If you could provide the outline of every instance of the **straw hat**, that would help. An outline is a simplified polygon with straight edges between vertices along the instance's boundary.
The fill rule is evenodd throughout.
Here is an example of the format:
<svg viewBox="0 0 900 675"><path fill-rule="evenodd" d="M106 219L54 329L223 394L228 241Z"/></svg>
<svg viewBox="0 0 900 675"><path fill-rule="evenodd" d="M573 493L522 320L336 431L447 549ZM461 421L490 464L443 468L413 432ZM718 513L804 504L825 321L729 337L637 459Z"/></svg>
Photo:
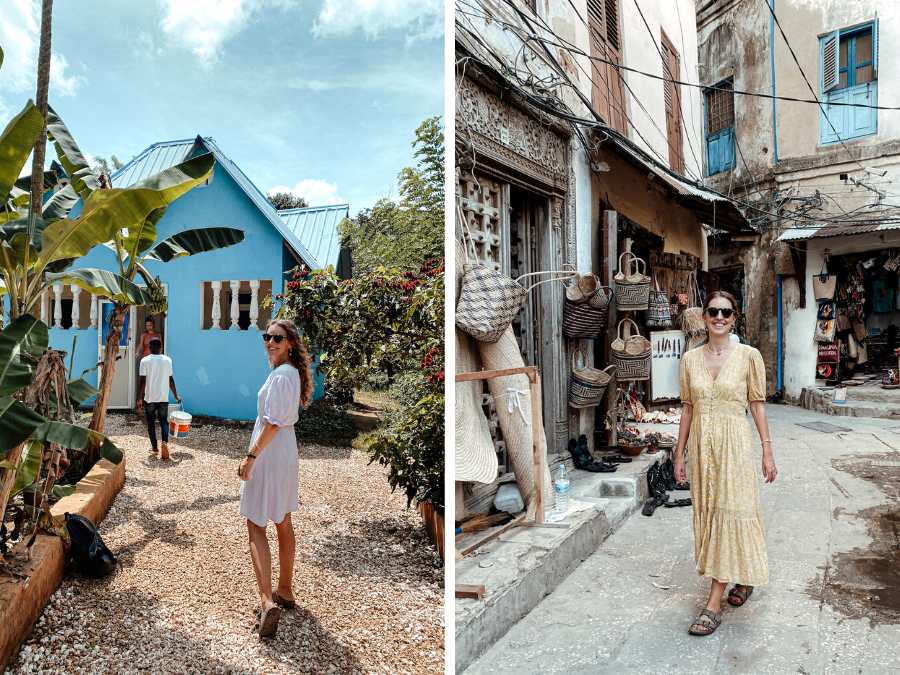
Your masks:
<svg viewBox="0 0 900 675"><path fill-rule="evenodd" d="M455 480L488 483L494 482L498 474L498 462L487 420L482 408L483 388L482 380L456 383L455 408ZM481 361L473 338L463 331L456 328L456 371L460 373L481 371ZM460 284L465 256L461 243L456 239L455 267L457 292Z"/></svg>
<svg viewBox="0 0 900 675"><path fill-rule="evenodd" d="M490 394L495 398L496 412L519 489L526 503L530 502L534 494L533 441L531 406L528 377L522 374L488 379ZM497 343L477 342L484 368L488 370L524 367L524 362L511 326L505 332ZM552 509L555 503L555 494L551 486L548 466L543 464L543 504L546 509ZM509 399L510 389L526 393L518 395L519 407L509 413ZM544 433L542 420L537 420L539 434Z"/></svg>

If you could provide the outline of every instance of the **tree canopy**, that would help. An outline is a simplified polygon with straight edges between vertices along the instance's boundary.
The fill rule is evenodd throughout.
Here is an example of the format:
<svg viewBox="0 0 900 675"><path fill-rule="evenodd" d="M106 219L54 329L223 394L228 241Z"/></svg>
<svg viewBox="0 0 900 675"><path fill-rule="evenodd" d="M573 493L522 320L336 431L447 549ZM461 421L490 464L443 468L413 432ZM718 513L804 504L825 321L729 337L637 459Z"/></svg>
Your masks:
<svg viewBox="0 0 900 675"><path fill-rule="evenodd" d="M101 173L106 173L110 174L122 168L125 165L117 159L116 155L112 155L109 161L102 157L95 157L91 169L93 174L99 177Z"/></svg>
<svg viewBox="0 0 900 675"><path fill-rule="evenodd" d="M412 143L418 164L404 169L398 174L399 202L392 201L389 197L379 200L374 207L361 210L354 219L345 219L339 228L344 245L352 249L354 276L374 273L380 267L403 270L415 270L426 260L442 257L444 248L444 134L440 116L426 119L415 131L416 138Z"/></svg>
<svg viewBox="0 0 900 675"><path fill-rule="evenodd" d="M297 196L289 192L278 192L273 194L267 194L266 197L275 208L279 211L300 208L305 208L310 206L305 198Z"/></svg>

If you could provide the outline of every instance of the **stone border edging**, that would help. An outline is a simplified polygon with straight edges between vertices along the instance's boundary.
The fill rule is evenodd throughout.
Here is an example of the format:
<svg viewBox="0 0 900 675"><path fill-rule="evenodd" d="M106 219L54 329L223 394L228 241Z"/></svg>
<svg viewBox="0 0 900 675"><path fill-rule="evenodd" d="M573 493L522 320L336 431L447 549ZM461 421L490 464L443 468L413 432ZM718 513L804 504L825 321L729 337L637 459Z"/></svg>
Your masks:
<svg viewBox="0 0 900 675"><path fill-rule="evenodd" d="M58 537L47 534L39 534L33 549L33 559L23 568L23 573L30 577L27 588L22 580L15 583L3 578L0 584L0 672L4 671L10 658L30 632L50 598L59 586L65 574L68 559L64 553L62 541ZM99 526L124 483L125 477L125 458L117 466L102 458L77 485L73 494L58 501L51 509L52 515L61 520L66 512L83 516Z"/></svg>

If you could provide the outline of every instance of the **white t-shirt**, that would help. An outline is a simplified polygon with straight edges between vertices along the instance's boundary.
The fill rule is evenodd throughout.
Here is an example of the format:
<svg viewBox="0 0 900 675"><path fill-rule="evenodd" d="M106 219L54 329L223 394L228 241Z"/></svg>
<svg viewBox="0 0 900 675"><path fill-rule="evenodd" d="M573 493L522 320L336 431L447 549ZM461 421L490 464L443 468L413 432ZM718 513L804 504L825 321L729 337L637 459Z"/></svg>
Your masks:
<svg viewBox="0 0 900 675"><path fill-rule="evenodd" d="M173 374L171 358L161 354L156 355L152 354L143 358L140 363L139 374L146 377L145 388L143 398L148 403L168 402L169 378Z"/></svg>

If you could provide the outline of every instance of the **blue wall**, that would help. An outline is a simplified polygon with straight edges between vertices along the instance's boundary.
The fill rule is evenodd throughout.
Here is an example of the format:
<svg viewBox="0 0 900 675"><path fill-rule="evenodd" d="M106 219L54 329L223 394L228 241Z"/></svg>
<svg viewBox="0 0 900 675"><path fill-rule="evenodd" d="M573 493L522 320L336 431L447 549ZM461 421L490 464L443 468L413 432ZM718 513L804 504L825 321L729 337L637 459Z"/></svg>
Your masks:
<svg viewBox="0 0 900 675"><path fill-rule="evenodd" d="M168 285L169 308L167 314L166 354L172 359L175 383L187 412L233 419L252 420L256 418L256 395L270 371L259 331L201 330L201 282L234 279L267 279L272 281L273 293L281 293L284 270L282 237L223 168L217 163L211 184L191 191L170 205L157 227L159 241L181 230L201 227L226 226L244 230L245 242L225 249L163 263L150 260L145 266L153 277L159 275ZM50 340L52 348L70 351L74 334L78 334L73 376L97 364L97 329L61 330L50 328ZM95 267L118 271L114 253L101 245L92 250L76 267ZM323 377L316 375L315 398L323 394ZM229 324L224 288L222 294L223 325ZM98 380L95 370L86 378L96 385ZM81 316L82 326L88 322L88 317ZM124 361L118 361L117 367L127 367ZM296 264L290 257L290 268Z"/></svg>

